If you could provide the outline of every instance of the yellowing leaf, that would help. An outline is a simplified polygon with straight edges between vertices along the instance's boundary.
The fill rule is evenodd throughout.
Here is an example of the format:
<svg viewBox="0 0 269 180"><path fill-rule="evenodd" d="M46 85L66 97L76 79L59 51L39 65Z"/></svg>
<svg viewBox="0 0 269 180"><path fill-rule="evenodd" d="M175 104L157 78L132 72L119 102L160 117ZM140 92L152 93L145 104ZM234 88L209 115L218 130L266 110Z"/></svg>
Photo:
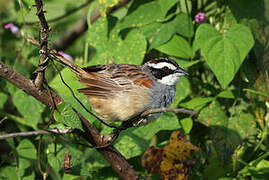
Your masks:
<svg viewBox="0 0 269 180"><path fill-rule="evenodd" d="M162 148L155 147L151 147L146 151L142 157L142 165L151 173L158 173L162 175L162 179L173 179L177 180L186 179L188 176L190 168L186 164L190 157L192 152L196 152L200 150L188 141L183 133L179 131L174 131L170 137L169 144Z"/></svg>

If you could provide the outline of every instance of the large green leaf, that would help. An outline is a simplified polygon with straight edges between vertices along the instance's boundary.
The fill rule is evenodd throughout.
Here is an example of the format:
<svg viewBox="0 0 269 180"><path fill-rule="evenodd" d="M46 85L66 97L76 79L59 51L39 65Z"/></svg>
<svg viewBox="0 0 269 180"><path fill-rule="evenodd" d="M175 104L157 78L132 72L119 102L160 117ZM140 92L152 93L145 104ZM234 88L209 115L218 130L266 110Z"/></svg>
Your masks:
<svg viewBox="0 0 269 180"><path fill-rule="evenodd" d="M188 79L184 77L182 77L177 84L176 89L177 89L174 101L173 102L171 105L172 108L177 108L180 101L187 97L189 94L191 89L190 88L190 83Z"/></svg>
<svg viewBox="0 0 269 180"><path fill-rule="evenodd" d="M62 123L70 127L75 128L82 130L83 130L81 122L76 113L73 111L72 106L72 105L68 103L62 102L61 104L57 106L57 108L54 112L54 119L58 122Z"/></svg>
<svg viewBox="0 0 269 180"><path fill-rule="evenodd" d="M161 45L166 42L176 33L178 33L186 37L191 37L193 34L193 26L191 20L186 13L179 13L174 19L166 23L164 23L160 24L160 28L153 30L152 33L153 34L152 41L150 44L150 49ZM140 29L144 29L144 26L143 28Z"/></svg>
<svg viewBox="0 0 269 180"><path fill-rule="evenodd" d="M27 168L29 168L31 165L31 160L36 160L37 156L37 151L35 147L31 142L31 141L27 139L23 139L19 144L17 148L16 148L18 155L19 168L18 169L18 174L20 177L24 176L24 174Z"/></svg>
<svg viewBox="0 0 269 180"><path fill-rule="evenodd" d="M118 63L141 64L146 50L146 40L144 36L138 31L134 30L128 33L124 40L119 35L119 30L117 26L115 18L108 17L108 18L101 17L89 28L89 32L87 37L89 45L95 48L96 52L91 62L89 63L94 64L98 64L113 63L111 62Z"/></svg>
<svg viewBox="0 0 269 180"><path fill-rule="evenodd" d="M179 104L181 106L188 109L192 109L197 111L201 109L209 103L215 99L212 97L196 97L198 98L194 98L191 100L190 101Z"/></svg>
<svg viewBox="0 0 269 180"><path fill-rule="evenodd" d="M140 5L137 9L126 16L123 20L120 25L120 29L121 29L132 27L140 27L154 22L161 21L163 16L162 13L161 8L158 2L157 1L154 1Z"/></svg>
<svg viewBox="0 0 269 180"><path fill-rule="evenodd" d="M203 109L202 110L199 115L198 120L200 122L206 125L207 126L216 126L214 125L222 126L226 126L227 121L228 119L226 115L224 110L217 101L213 101L210 105Z"/></svg>
<svg viewBox="0 0 269 180"><path fill-rule="evenodd" d="M198 29L196 33L195 44L195 49L201 48L201 51L204 56L206 61L216 76L219 82L223 88L226 88L227 86L232 80L240 67L246 56L254 44L254 41L251 33L248 27L240 24L236 24L232 25L228 32L222 35L215 30L211 25L207 24L202 24Z"/></svg>
<svg viewBox="0 0 269 180"><path fill-rule="evenodd" d="M183 36L188 37L192 37L194 33L194 30L192 20L188 14L182 12L178 14L173 22L174 24L174 26L176 30L176 32Z"/></svg>
<svg viewBox="0 0 269 180"><path fill-rule="evenodd" d="M4 104L7 100L8 99L8 95L4 93L0 92L0 108L1 110Z"/></svg>
<svg viewBox="0 0 269 180"><path fill-rule="evenodd" d="M117 141L115 145L115 146L123 155L127 159L140 155L149 147L151 138L158 132L162 130L173 130L180 129L181 126L179 124L178 119L176 115L172 113L164 113L160 118L155 121L150 123L145 126L133 128L129 128L128 130L121 132L120 136Z"/></svg>
<svg viewBox="0 0 269 180"><path fill-rule="evenodd" d="M178 1L179 0L158 0L160 5L163 16L165 17L167 13Z"/></svg>
<svg viewBox="0 0 269 180"><path fill-rule="evenodd" d="M20 113L24 117L24 121L21 121L22 124L32 127L35 129L37 129L37 125L38 123L41 119L41 113L43 112L45 105L42 104L33 97L28 95L22 91L21 90L17 90L13 96L13 100L12 98L14 104Z"/></svg>
<svg viewBox="0 0 269 180"><path fill-rule="evenodd" d="M17 171L17 167L14 165L12 166L11 164L10 166L6 166L0 169L0 179L7 180L19 180L19 176L18 178L17 173L13 173Z"/></svg>
<svg viewBox="0 0 269 180"><path fill-rule="evenodd" d="M180 36L176 35L174 35L174 37L169 41L167 43L160 46L154 49L160 50L159 51L171 56L175 56L185 58L192 58L194 55L193 51L190 45L185 39Z"/></svg>

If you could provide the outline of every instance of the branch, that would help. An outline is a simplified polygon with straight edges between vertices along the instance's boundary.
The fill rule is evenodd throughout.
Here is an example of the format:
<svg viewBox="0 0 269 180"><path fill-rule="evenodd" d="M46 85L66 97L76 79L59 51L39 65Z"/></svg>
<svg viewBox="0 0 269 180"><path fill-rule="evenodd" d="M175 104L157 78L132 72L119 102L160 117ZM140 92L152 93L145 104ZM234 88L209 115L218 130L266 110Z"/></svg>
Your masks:
<svg viewBox="0 0 269 180"><path fill-rule="evenodd" d="M45 70L47 67L47 51L48 45L49 31L49 27L44 14L43 8L43 4L41 0L35 0L37 11L36 15L38 16L40 23L41 40L40 45L40 55L39 66L37 70L37 76L35 80L35 85L40 89L43 83L45 74Z"/></svg>
<svg viewBox="0 0 269 180"><path fill-rule="evenodd" d="M50 130L44 130L30 131L26 132L12 133L1 135L0 136L0 140L5 140L3 139L18 137L33 136L49 134L63 134L72 133L74 132L73 129L52 129Z"/></svg>
<svg viewBox="0 0 269 180"><path fill-rule="evenodd" d="M183 108L159 108L157 109L151 109L146 111L141 114L141 117L144 117L150 114L165 112L172 112L177 114L179 113L183 113L192 115L196 115L199 113L197 112Z"/></svg>
<svg viewBox="0 0 269 180"><path fill-rule="evenodd" d="M41 90L38 88L36 86L33 82L22 75L18 73L8 66L1 61L0 62L0 77L4 78L17 87L21 89L28 94L32 96L39 101L47 106L52 107L54 107L54 103L57 105L58 104L62 101L61 97L59 95L52 91L50 93L47 89L43 89ZM55 103L51 102L51 97L53 97L54 102Z"/></svg>
<svg viewBox="0 0 269 180"><path fill-rule="evenodd" d="M65 32L60 38L56 40L52 46L53 49L57 50L57 51L66 49L67 47L71 45L73 41L74 41L79 37L88 29L87 18L86 16L80 20L72 27ZM116 5L107 9L107 13L109 14L114 12L128 3L131 0L120 0L120 2ZM101 15L100 11L97 9L95 10L93 10L92 15L91 13L90 20L91 24L93 24Z"/></svg>

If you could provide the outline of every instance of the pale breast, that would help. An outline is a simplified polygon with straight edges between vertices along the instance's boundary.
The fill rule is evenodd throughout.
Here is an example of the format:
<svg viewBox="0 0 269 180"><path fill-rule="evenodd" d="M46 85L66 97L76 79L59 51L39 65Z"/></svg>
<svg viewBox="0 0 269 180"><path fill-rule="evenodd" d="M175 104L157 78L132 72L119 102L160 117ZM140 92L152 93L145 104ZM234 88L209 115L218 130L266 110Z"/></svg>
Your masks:
<svg viewBox="0 0 269 180"><path fill-rule="evenodd" d="M148 95L148 91L144 88L140 88L138 89L134 89L131 91L124 91L113 96L109 98L103 98L89 97L89 101L93 109L101 119L112 122L119 121L125 121L130 119L138 115L144 111L144 110L149 108L151 103L152 103L151 97Z"/></svg>

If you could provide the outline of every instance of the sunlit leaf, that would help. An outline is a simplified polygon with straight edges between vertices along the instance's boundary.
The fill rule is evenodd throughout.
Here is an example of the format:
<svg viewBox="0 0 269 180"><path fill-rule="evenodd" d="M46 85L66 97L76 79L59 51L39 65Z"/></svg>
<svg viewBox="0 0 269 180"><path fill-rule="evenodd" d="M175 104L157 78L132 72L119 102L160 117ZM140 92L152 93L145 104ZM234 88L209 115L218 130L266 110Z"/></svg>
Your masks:
<svg viewBox="0 0 269 180"><path fill-rule="evenodd" d="M22 91L21 90L17 90L13 96L13 102L16 107L21 114L23 115L24 119L24 121L20 123L26 124L25 125L33 127L35 129L37 129L37 125L38 123L41 119L41 113L43 112L45 105L38 101L33 97L28 95Z"/></svg>
<svg viewBox="0 0 269 180"><path fill-rule="evenodd" d="M189 43L183 38L181 36L175 35L172 39L165 44L162 45L154 49L160 50L159 51L171 56L175 56L185 58L192 58L194 55L193 51Z"/></svg>
<svg viewBox="0 0 269 180"><path fill-rule="evenodd" d="M171 6L172 7L179 1L175 0L158 0L160 5L163 16L165 16L169 10L170 8L171 10Z"/></svg>
<svg viewBox="0 0 269 180"><path fill-rule="evenodd" d="M156 1L151 1L153 2L146 3L141 5L134 11L124 18L120 25L121 30L122 29L132 27L140 27L147 24L159 21L161 20L163 16L162 13L161 8L158 2Z"/></svg>
<svg viewBox="0 0 269 180"><path fill-rule="evenodd" d="M236 24L232 25L228 32L222 35L216 31L214 27L208 24L202 24L197 30L195 38L195 48L201 48L201 51L204 56L206 61L216 76L219 82L223 88L226 88L232 80L240 67L246 56L254 44L254 41L251 32L249 28L241 24Z"/></svg>
<svg viewBox="0 0 269 180"><path fill-rule="evenodd" d="M71 105L67 103L62 102L61 104L57 106L57 110L54 111L54 119L58 122L62 123L70 127L75 128L82 130L83 130L81 122L77 115L73 110Z"/></svg>

